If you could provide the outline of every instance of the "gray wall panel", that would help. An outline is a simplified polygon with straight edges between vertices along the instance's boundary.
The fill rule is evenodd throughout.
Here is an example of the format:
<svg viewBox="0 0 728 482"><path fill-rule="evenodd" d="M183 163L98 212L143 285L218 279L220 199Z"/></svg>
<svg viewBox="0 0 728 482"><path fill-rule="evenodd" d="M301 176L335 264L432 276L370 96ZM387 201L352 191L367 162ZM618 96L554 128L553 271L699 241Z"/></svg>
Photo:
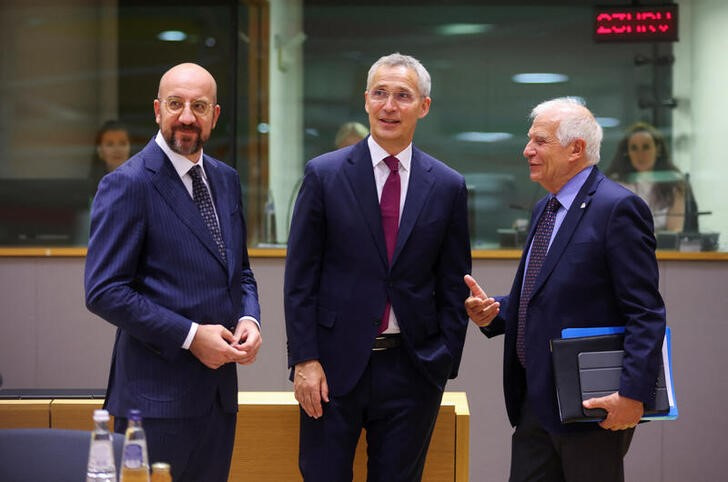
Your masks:
<svg viewBox="0 0 728 482"><path fill-rule="evenodd" d="M728 394L727 356L723 347L728 339L728 326L725 313L728 264L721 262L660 261L661 289L668 308L668 322L673 330L673 366L681 418L673 422L652 422L638 427L626 464L628 481L701 481L722 480L728 450L723 438L728 431L728 416L723 415ZM88 388L105 387L114 332L112 326L87 312L83 303L83 258L0 258L0 368L6 388ZM509 467L511 430L506 417L502 392L502 338L487 339L471 324L466 342L459 378L449 383L448 390L467 392L471 410L471 481L506 481ZM285 354L285 330L283 318L282 285L284 259L253 259L253 268L258 280L262 307L263 347L255 365L238 369L240 390L290 390ZM473 271L489 295L508 293L517 265L516 260L475 260Z"/></svg>

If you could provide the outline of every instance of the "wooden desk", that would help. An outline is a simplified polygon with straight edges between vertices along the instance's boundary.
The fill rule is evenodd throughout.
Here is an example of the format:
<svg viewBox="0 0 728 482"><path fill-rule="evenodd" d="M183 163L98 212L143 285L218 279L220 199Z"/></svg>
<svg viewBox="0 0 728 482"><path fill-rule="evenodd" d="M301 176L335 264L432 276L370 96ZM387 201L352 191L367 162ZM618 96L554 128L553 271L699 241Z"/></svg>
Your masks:
<svg viewBox="0 0 728 482"><path fill-rule="evenodd" d="M0 400L0 428L46 428L50 426L50 406L51 400Z"/></svg>
<svg viewBox="0 0 728 482"><path fill-rule="evenodd" d="M298 468L298 448L299 408L291 392L239 392L239 409L230 480L255 480L300 481L301 477ZM466 394L462 392L445 392L428 453L423 479L428 482L443 481L467 482L469 465L469 411ZM366 442L363 433L356 451L354 466L354 482L366 481Z"/></svg>
<svg viewBox="0 0 728 482"><path fill-rule="evenodd" d="M238 396L239 409L230 475L230 481L256 480L301 481L298 469L298 447L299 409L292 392L240 392ZM445 392L430 446L424 472L423 480L427 482L468 482L469 457L469 411L466 394L462 392ZM0 400L0 428L22 428L45 427L69 429L91 430L93 426L92 415L95 409L101 408L103 401L96 399L56 399L52 400ZM362 433L354 462L354 482L366 481L366 441Z"/></svg>
<svg viewBox="0 0 728 482"><path fill-rule="evenodd" d="M50 427L60 429L93 430L94 426L93 417L94 410L103 408L103 400L99 399L90 400L70 399L54 399L50 405ZM113 416L109 422L109 426L113 431Z"/></svg>

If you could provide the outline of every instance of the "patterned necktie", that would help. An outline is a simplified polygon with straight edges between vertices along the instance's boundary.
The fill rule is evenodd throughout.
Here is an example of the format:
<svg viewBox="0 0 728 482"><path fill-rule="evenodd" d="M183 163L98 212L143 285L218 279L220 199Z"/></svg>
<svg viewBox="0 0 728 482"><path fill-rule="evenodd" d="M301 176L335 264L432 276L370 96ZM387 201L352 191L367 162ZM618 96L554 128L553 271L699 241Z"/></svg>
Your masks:
<svg viewBox="0 0 728 482"><path fill-rule="evenodd" d="M399 173L399 162L397 158L393 156L388 156L384 160L390 171L382 190L380 201L380 207L388 260L391 265L392 259L397 237L399 220L399 213L401 190L401 185ZM389 322L390 309L391 305L387 298L385 309L379 330L380 333L387 329Z"/></svg>
<svg viewBox="0 0 728 482"><path fill-rule="evenodd" d="M526 363L525 348L525 329L528 303L532 294L536 279L540 271L547 253L548 248L555 222L556 214L560 206L559 201L553 196L548 202L539 221L532 241L530 254L528 264L523 281L523 285L519 303L516 348L517 355L519 360L524 368Z"/></svg>
<svg viewBox="0 0 728 482"><path fill-rule="evenodd" d="M200 172L201 169L199 165L196 165L188 171L193 181L193 198L199 210L204 221L208 228L217 247L222 259L226 261L226 256L225 247L221 235L220 229L209 192L202 180Z"/></svg>

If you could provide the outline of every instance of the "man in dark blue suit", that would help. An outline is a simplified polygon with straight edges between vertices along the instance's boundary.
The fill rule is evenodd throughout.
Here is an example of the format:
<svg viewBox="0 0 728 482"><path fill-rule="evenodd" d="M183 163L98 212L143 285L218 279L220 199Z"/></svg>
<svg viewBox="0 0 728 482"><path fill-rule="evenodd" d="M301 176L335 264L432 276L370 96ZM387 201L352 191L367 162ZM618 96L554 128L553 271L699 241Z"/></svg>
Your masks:
<svg viewBox="0 0 728 482"><path fill-rule="evenodd" d="M369 71L364 98L372 135L354 145L318 157L308 162L293 214L287 254L284 291L289 363L296 397L301 406L299 467L306 481L351 481L354 453L362 428L366 429L369 481L415 481L421 478L427 450L446 381L457 375L467 324L463 301L468 295L461 276L470 268L470 251L467 222L467 190L462 176L412 145L416 123L430 111L430 76L419 61L409 56L394 54L380 58Z"/></svg>
<svg viewBox="0 0 728 482"><path fill-rule="evenodd" d="M471 276L464 277L473 295L466 300L467 313L488 337L505 333L504 362L504 391L509 418L515 429L512 440L511 481L623 481L623 459L656 381L659 357L665 329L664 303L658 291L658 269L654 251L656 246L650 210L640 198L605 177L597 168L602 131L590 111L574 98L560 98L542 103L531 112L532 122L524 154L528 161L531 178L550 193L536 205L532 215L531 231L509 296L490 299ZM584 401L586 408L602 407L609 413L600 423L562 424L559 417L548 341L561 337L561 330L570 327L615 326L625 326L624 361L619 391L605 397ZM538 225L549 225L554 229L544 236ZM547 205L553 207L554 216L549 218ZM538 254L540 244L548 254Z"/></svg>
<svg viewBox="0 0 728 482"><path fill-rule="evenodd" d="M237 383L236 364L252 364L260 347L258 288L249 264L239 178L235 170L201 151L220 115L215 80L207 70L195 64L179 64L162 75L153 111L160 130L144 149L101 180L93 205L85 278L87 308L117 326L105 406L114 415L116 432L125 431L127 410L134 408L141 410L147 435L150 461L170 462L175 481L227 481L234 439L237 407Z"/></svg>

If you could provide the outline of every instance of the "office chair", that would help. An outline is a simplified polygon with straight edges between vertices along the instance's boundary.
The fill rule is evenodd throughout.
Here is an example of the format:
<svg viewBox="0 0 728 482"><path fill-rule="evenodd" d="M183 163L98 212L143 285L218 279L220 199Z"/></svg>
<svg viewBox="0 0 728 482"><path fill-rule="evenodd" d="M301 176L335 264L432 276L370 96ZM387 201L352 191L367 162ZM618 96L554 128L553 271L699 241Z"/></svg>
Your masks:
<svg viewBox="0 0 728 482"><path fill-rule="evenodd" d="M85 480L86 469L90 444L90 431L35 428L26 429L0 429L0 482L35 482L39 481L74 482ZM114 453L117 469L120 464L124 435L113 433Z"/></svg>

